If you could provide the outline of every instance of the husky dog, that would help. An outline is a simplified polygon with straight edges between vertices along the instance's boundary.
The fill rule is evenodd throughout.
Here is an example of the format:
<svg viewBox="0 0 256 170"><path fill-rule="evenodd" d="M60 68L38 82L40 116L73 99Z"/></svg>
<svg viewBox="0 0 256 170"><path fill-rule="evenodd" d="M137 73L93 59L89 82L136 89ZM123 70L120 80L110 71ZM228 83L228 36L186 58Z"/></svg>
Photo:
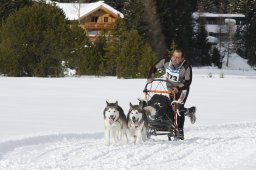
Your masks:
<svg viewBox="0 0 256 170"><path fill-rule="evenodd" d="M125 137L125 142L127 142L128 141L126 133L127 129L126 122L126 117L122 108L119 106L117 101L114 103L108 103L106 100L107 105L104 110L103 115L104 115L105 129L105 139L106 145L110 145L110 139L112 136L114 144L116 144L118 140L121 140L124 135Z"/></svg>
<svg viewBox="0 0 256 170"><path fill-rule="evenodd" d="M127 126L129 134L133 137L135 145L136 144L142 143L141 142L146 140L147 136L146 133L147 121L146 112L142 107L144 106L140 105L132 105L130 102L130 108L127 117Z"/></svg>
<svg viewBox="0 0 256 170"><path fill-rule="evenodd" d="M155 94L154 94L151 99L147 102L145 100L141 99L139 99L140 103L141 104L143 105L143 109L146 110L147 115L149 119L154 118L152 119L158 118L162 118L167 119L168 116L171 120L172 119L171 115L167 114L170 113L172 113L172 110L170 102L168 97L163 95Z"/></svg>
<svg viewBox="0 0 256 170"><path fill-rule="evenodd" d="M140 105L143 109L144 111L145 109L146 116L150 117L154 117L157 113L156 114L157 111L155 107L148 105L148 102L146 100L139 98L138 97L139 103L139 107Z"/></svg>

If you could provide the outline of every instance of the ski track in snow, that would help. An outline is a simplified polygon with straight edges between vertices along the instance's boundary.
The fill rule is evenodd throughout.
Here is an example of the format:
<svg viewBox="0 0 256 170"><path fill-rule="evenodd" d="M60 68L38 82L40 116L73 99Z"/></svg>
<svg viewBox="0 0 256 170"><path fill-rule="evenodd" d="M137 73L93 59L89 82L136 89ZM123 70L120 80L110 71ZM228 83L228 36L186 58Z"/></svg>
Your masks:
<svg viewBox="0 0 256 170"><path fill-rule="evenodd" d="M168 141L166 136L154 136L144 143L137 145L131 143L106 146L104 142L104 136L103 132L78 134L52 134L6 141L0 143L0 170L42 170L55 169L61 170L98 169L136 169L140 170L145 169L209 169L255 169L256 143L256 121L249 123L237 123L221 125L190 127L185 128L185 135L186 139L183 141Z"/></svg>

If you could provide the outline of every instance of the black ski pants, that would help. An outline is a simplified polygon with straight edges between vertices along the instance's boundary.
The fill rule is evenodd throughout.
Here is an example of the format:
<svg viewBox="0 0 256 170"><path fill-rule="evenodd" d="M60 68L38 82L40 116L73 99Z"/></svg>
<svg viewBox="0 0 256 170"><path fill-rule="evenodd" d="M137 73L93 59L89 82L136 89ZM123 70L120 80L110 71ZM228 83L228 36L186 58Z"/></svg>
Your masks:
<svg viewBox="0 0 256 170"><path fill-rule="evenodd" d="M184 107L185 103L187 99L189 93L189 89L186 89L187 91L185 96L183 100L183 102L184 104L179 104L179 111L180 115L181 116L177 115L177 125L179 129L183 129L184 127L185 117L185 113L187 110L188 109ZM178 100L181 96L182 91L179 91L176 95L176 100ZM173 100L173 95L171 95L169 96L171 103Z"/></svg>

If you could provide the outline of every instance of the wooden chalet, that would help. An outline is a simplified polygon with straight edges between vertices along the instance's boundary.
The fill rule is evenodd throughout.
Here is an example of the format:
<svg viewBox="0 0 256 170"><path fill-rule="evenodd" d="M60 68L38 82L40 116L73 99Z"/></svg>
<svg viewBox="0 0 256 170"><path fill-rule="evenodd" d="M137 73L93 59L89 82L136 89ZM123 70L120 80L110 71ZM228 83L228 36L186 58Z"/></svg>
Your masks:
<svg viewBox="0 0 256 170"><path fill-rule="evenodd" d="M118 18L122 18L124 17L122 13L116 10L102 1L97 1L99 2L89 3L56 3L57 6L63 10L65 14L67 19L71 21L78 21L81 27L85 30L86 30L88 36L91 41L94 41L99 34L105 33L111 30L113 27L115 23Z"/></svg>

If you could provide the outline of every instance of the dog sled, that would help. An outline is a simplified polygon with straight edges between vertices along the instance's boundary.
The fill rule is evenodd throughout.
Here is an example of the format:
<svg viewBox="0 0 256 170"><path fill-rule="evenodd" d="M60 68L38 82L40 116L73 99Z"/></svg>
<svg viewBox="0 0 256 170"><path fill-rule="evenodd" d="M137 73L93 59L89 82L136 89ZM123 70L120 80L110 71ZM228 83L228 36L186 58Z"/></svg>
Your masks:
<svg viewBox="0 0 256 170"><path fill-rule="evenodd" d="M147 136L149 139L152 135L156 136L161 135L166 135L168 136L168 140L175 140L179 133L177 126L177 113L178 115L176 104L176 96L174 92L172 91L167 90L166 85L167 80L163 79L153 79L153 83L147 83L143 91L145 95L145 99L147 102L147 106L150 106L154 108L156 112L152 115L147 115L148 126L147 131ZM169 98L170 95L172 99Z"/></svg>

